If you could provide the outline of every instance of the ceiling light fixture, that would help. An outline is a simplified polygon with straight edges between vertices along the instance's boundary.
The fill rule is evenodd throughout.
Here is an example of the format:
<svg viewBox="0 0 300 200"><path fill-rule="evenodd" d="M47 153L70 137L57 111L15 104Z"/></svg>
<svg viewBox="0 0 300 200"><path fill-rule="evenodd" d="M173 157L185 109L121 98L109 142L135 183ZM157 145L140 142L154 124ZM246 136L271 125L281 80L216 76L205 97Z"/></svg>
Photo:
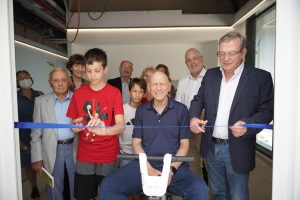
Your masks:
<svg viewBox="0 0 300 200"><path fill-rule="evenodd" d="M15 43L26 47L31 48L35 50L40 51L44 53L51 54L49 55L55 56L61 58L65 60L68 60L68 58L64 56L48 51L34 46L30 45L26 43L25 43L15 40Z"/></svg>
<svg viewBox="0 0 300 200"><path fill-rule="evenodd" d="M274 4L274 0L263 0L255 6L249 11L247 11L244 15L240 17L236 15L235 14L234 18L237 18L236 22L233 23L232 28L233 28L238 25L242 23L250 17L256 13L261 9L263 9L268 6L272 4L273 2ZM252 3L255 1L251 2ZM241 10L240 12L242 12Z"/></svg>
<svg viewBox="0 0 300 200"><path fill-rule="evenodd" d="M83 32L115 32L126 31L124 32L130 31L134 32L145 31L171 31L190 30L196 30L194 31L201 30L217 30L228 29L232 27L230 26L213 26L211 27L156 27L138 28L82 28L78 31ZM77 29L68 28L67 31L72 33L77 31Z"/></svg>

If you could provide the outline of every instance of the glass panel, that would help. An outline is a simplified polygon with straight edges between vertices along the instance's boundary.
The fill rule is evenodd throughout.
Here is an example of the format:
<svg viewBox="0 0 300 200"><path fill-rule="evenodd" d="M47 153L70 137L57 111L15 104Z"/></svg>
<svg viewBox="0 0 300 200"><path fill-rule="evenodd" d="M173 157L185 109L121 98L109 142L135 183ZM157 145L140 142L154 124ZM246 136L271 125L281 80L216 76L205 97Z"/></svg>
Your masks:
<svg viewBox="0 0 300 200"><path fill-rule="evenodd" d="M275 11L275 7L264 14L257 18L255 23L256 29L255 55L255 64L257 68L260 68L270 72L274 81L274 75L275 53L275 32L276 24ZM266 129L262 131L257 135L257 144L270 151L272 151L273 131Z"/></svg>

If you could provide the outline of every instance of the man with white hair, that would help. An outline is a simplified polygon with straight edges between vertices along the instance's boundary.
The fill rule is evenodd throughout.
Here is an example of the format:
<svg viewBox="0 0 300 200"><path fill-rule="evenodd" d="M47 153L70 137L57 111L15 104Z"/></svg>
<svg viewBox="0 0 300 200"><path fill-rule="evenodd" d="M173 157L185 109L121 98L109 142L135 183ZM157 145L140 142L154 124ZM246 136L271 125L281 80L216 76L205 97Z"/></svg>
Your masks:
<svg viewBox="0 0 300 200"><path fill-rule="evenodd" d="M204 68L203 61L203 57L200 52L196 49L195 48L191 48L186 51L185 56L185 63L190 72L189 74L185 76L180 80L178 84L177 89L175 100L185 104L189 109L191 101L193 99L194 95L196 95L201 85L204 76L207 70ZM200 151L200 149L201 135L194 135L192 139L191 138L190 152L192 152L196 151L196 155L198 154L199 156L200 163L199 167L205 181L208 182L207 174L205 165L204 164L202 159L198 153Z"/></svg>
<svg viewBox="0 0 300 200"><path fill-rule="evenodd" d="M178 156L186 156L189 148L189 140L191 133L187 127L189 119L188 114L188 110L185 105L174 100L168 96L171 86L169 79L164 73L157 71L151 76L148 87L153 97L153 100L143 104L137 108L135 119L135 126L139 127L144 126L148 128L134 128L133 136L133 150L135 154L144 153L148 156L163 156L167 153ZM101 187L100 200L110 200L114 199L123 200L127 200L130 195L136 194L142 191L142 182L140 170L139 161L134 160L114 173L106 177L103 181ZM201 200L208 199L208 191L207 186L201 177L197 176L191 172L187 163L183 162L173 162L169 173L169 183L167 191L173 194L183 197L184 200ZM157 176L161 175L163 163L158 161L148 161L147 166L148 172L150 176Z"/></svg>
<svg viewBox="0 0 300 200"><path fill-rule="evenodd" d="M63 200L65 164L67 170L69 181L71 199L73 199L74 187L75 164L74 157L75 149L73 148L74 142L74 136L71 129L49 128L45 129L37 128L32 130L31 135L31 150L32 166L34 170L41 171L43 167L54 177L54 188L48 188L48 198L51 200ZM54 68L49 75L49 83L53 90L51 93L37 97L35 100L33 117L33 121L37 123L48 123L71 124L71 119L65 116L73 93L69 91L70 81L67 70L62 68Z"/></svg>
<svg viewBox="0 0 300 200"><path fill-rule="evenodd" d="M245 57L247 52L246 45L246 38L236 31L231 31L220 38L219 42L217 55L221 66L216 68L208 69L198 93L191 102L190 111L190 127L192 132L202 135L200 154L206 158L209 184L214 199L249 200L249 190L248 185L250 172L255 168L256 136L261 130L257 128L248 128L243 125L249 123L267 124L271 122L273 118L274 106L274 97L272 75L268 72L254 67L245 63ZM204 120L198 117L205 108Z"/></svg>
<svg viewBox="0 0 300 200"><path fill-rule="evenodd" d="M191 48L186 51L185 56L185 63L190 73L179 80L177 88L175 100L180 102L184 104L189 108L190 107L190 103L193 98L197 93L201 85L202 80L206 72L206 70L203 65L203 57L200 52L196 49L195 48Z"/></svg>
<svg viewBox="0 0 300 200"><path fill-rule="evenodd" d="M133 64L131 61L127 60L122 60L124 61L121 61L119 69L120 75L121 76L113 79L110 79L106 82L113 86L119 89L122 95L123 104L124 104L128 103L130 98L128 94L128 88L131 77L133 70Z"/></svg>

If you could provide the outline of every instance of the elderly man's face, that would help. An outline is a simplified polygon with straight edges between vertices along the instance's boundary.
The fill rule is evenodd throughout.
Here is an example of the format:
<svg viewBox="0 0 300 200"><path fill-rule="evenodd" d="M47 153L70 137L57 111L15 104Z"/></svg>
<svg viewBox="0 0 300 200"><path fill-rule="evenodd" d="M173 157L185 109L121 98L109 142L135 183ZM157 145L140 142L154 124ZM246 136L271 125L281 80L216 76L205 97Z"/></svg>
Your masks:
<svg viewBox="0 0 300 200"><path fill-rule="evenodd" d="M52 77L50 81L49 79L50 84L53 89L54 92L57 96L66 95L68 91L69 85L69 79L68 74L63 71L55 71L52 75Z"/></svg>
<svg viewBox="0 0 300 200"><path fill-rule="evenodd" d="M120 71L120 73L121 77L128 78L130 78L132 74L133 70L133 67L131 63L129 62L122 62L122 63L119 69Z"/></svg>
<svg viewBox="0 0 300 200"><path fill-rule="evenodd" d="M192 75L199 75L203 67L203 57L198 53L195 51L188 51L185 56L185 62L189 70Z"/></svg>
<svg viewBox="0 0 300 200"><path fill-rule="evenodd" d="M154 99L154 100L161 101L167 98L168 96L169 90L170 92L171 86L168 77L163 73L159 71L156 71L151 77L149 83L150 85L149 89Z"/></svg>
<svg viewBox="0 0 300 200"><path fill-rule="evenodd" d="M245 57L247 51L244 47L244 49L241 49L241 42L239 38L224 42L223 42L219 44L219 50L218 55L221 66L224 70L226 72L234 72L235 69L238 68L241 63Z"/></svg>

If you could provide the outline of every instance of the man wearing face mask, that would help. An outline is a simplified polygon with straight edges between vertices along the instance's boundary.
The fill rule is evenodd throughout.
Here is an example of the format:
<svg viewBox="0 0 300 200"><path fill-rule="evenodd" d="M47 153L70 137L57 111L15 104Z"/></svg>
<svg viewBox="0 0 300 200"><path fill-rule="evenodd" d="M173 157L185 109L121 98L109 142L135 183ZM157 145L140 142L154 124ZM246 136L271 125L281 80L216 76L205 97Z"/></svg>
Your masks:
<svg viewBox="0 0 300 200"><path fill-rule="evenodd" d="M34 103L35 98L43 94L42 92L31 89L33 81L28 71L23 70L16 73L17 85L19 89L17 93L18 107L18 117L20 122L32 122ZM26 175L32 187L31 198L34 199L39 199L39 192L37 188L36 175L35 171L32 169L31 165L30 146L30 142L31 138L30 137L31 129L19 129L20 148L21 166L25 168ZM24 197L25 199L28 197Z"/></svg>

